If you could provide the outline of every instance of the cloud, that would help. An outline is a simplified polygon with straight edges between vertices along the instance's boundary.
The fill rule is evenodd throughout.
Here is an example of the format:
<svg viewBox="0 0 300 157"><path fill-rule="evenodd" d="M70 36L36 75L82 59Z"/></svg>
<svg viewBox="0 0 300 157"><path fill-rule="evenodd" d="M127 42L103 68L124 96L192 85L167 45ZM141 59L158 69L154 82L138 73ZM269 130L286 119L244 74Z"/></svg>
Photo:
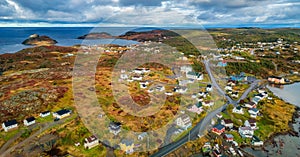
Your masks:
<svg viewBox="0 0 300 157"><path fill-rule="evenodd" d="M277 24L294 23L299 24L300 4L297 0L279 0L275 1L271 0L189 0L138 0L77 0L36 0L32 1L16 0L5 0L0 2L0 23L12 21L27 22L37 23L41 22L52 23L71 23L75 24L98 23L105 23L125 25L140 25L144 24L151 25L176 25L201 24L216 25L225 24L229 25L246 24Z"/></svg>

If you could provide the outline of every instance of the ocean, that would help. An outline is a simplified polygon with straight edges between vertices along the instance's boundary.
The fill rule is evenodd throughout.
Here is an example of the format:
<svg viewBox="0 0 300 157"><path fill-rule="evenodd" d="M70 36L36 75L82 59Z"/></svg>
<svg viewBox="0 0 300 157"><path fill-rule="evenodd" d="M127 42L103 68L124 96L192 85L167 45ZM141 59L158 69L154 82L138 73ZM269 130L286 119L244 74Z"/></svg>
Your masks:
<svg viewBox="0 0 300 157"><path fill-rule="evenodd" d="M71 46L82 43L89 44L114 44L125 45L137 43L137 42L129 40L115 39L107 39L91 40L87 40L75 39L78 37L87 34L91 32L106 32L112 35L120 35L125 33L134 29L129 27L99 27L95 28L91 27L0 27L0 54L7 53L14 53L25 48L31 47L21 44L21 43L31 35L34 34L45 35L50 37L58 42L56 45L61 46Z"/></svg>

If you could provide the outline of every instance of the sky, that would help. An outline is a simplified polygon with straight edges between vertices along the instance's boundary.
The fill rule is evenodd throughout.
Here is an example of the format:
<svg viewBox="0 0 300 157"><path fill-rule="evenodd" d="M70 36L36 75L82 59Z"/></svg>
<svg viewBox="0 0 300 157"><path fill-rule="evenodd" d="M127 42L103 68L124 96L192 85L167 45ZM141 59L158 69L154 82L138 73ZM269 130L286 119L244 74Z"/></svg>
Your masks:
<svg viewBox="0 0 300 157"><path fill-rule="evenodd" d="M300 27L300 0L0 0L0 26L4 27L9 26L13 27L32 26L125 26L139 26L143 25L150 26L196 26L200 25L207 26L252 26L275 25L293 27Z"/></svg>

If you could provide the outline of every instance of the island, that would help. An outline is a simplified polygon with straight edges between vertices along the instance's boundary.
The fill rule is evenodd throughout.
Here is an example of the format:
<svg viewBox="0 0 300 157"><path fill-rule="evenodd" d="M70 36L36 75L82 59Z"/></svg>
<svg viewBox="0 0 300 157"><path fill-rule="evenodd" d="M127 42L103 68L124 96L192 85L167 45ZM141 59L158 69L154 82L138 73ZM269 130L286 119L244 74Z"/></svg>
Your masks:
<svg viewBox="0 0 300 157"><path fill-rule="evenodd" d="M37 34L32 34L34 35L30 35L29 38L23 41L22 44L27 45L53 45L57 43L57 41L49 37L44 35L42 36L41 36Z"/></svg>
<svg viewBox="0 0 300 157"><path fill-rule="evenodd" d="M77 38L78 39L107 39L116 38L110 34L106 32L102 32L98 33L99 32L95 32L87 34L86 34Z"/></svg>

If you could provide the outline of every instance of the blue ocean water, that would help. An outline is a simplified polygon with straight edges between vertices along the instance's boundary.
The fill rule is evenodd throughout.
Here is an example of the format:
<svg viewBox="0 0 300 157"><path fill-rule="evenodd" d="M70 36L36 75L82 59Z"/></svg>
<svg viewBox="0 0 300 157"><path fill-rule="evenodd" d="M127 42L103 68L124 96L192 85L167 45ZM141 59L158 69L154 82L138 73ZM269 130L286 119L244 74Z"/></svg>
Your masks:
<svg viewBox="0 0 300 157"><path fill-rule="evenodd" d="M63 46L71 46L82 43L89 44L114 44L125 45L137 43L134 41L118 39L107 39L91 40L87 40L75 39L78 37L87 34L91 32L106 32L112 35L120 35L126 33L126 32L134 29L135 28L123 27L99 27L95 28L89 27L0 27L0 54L7 53L14 53L25 48L30 47L30 46L20 44L31 35L34 34L45 35L50 37L58 42L56 45Z"/></svg>

